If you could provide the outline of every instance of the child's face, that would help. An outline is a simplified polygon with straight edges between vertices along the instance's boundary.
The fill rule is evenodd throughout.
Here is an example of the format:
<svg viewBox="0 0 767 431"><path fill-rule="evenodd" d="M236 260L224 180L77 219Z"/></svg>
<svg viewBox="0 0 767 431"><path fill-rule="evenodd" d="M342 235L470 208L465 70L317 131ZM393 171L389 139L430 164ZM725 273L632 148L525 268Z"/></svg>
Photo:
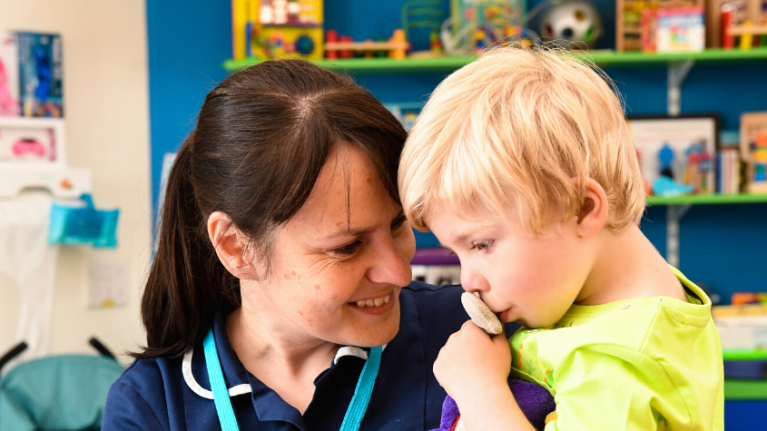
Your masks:
<svg viewBox="0 0 767 431"><path fill-rule="evenodd" d="M563 222L554 213L549 216L541 234L537 236L517 219L510 220L472 213L468 219L461 218L441 205L425 213L424 221L443 245L456 253L461 263L461 283L466 291L479 293L488 306L504 322L517 321L527 327L534 328L549 327L558 321L576 300L586 280L593 262L594 250L590 243L578 235L576 216Z"/></svg>

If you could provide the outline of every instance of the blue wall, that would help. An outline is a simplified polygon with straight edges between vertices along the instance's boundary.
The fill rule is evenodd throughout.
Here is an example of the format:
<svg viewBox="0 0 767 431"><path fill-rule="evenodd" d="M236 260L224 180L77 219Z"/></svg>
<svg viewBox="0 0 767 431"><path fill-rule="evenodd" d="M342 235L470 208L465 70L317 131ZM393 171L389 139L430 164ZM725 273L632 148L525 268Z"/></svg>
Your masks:
<svg viewBox="0 0 767 431"><path fill-rule="evenodd" d="M163 153L175 151L194 125L195 116L207 92L227 75L219 65L231 55L230 7L227 1L191 0L185 1L147 1L149 46L153 197L156 202ZM767 204L694 206L681 221L681 268L692 280L706 284L726 299L735 291L767 291L763 268L767 260ZM767 63L724 65L695 65L682 86L682 113L720 113L725 129L738 129L739 114L748 111L767 110ZM326 26L358 39L388 37L392 29L401 25L400 7L403 0L382 1L325 0ZM661 114L666 112L666 68L607 69L625 96L629 114ZM434 74L393 76L359 76L358 81L367 87L383 102L423 101L444 76ZM665 254L665 207L649 208L641 227L660 251ZM597 0L597 4L607 25L604 47L613 47L614 41L614 2L607 0ZM433 238L419 235L419 245L427 245ZM442 7L447 14L448 0L443 0ZM423 47L425 38L415 42Z"/></svg>

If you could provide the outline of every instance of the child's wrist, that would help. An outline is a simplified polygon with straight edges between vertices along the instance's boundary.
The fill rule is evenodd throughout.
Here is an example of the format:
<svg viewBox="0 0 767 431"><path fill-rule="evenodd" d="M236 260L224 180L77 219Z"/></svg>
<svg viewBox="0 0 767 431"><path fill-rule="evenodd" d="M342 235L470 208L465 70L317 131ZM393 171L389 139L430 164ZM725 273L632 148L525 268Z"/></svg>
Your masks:
<svg viewBox="0 0 767 431"><path fill-rule="evenodd" d="M502 400L509 399L516 403L506 380L501 380L496 379L483 382L478 382L466 390L461 391L457 395L452 395L462 412L464 411L463 404L468 408L472 407L474 403L480 403L485 404L490 399Z"/></svg>

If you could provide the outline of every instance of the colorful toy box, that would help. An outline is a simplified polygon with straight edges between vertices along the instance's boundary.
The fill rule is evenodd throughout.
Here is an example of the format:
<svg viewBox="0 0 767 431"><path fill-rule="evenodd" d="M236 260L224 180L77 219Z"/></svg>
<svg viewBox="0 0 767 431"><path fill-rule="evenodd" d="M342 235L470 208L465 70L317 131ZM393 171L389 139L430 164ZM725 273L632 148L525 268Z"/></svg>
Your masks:
<svg viewBox="0 0 767 431"><path fill-rule="evenodd" d="M233 54L234 59L242 59L252 57L264 59L278 59L295 57L317 60L323 59L323 0L232 0Z"/></svg>
<svg viewBox="0 0 767 431"><path fill-rule="evenodd" d="M16 36L18 45L20 92L22 107L22 115L32 117L63 117L63 81L62 42L61 35L18 32Z"/></svg>
<svg viewBox="0 0 767 431"><path fill-rule="evenodd" d="M0 116L20 116L19 77L18 49L15 35L11 33L0 33Z"/></svg>
<svg viewBox="0 0 767 431"><path fill-rule="evenodd" d="M685 8L659 9L657 13L656 47L658 52L678 52L701 51L705 49L705 29L703 8L695 7Z"/></svg>

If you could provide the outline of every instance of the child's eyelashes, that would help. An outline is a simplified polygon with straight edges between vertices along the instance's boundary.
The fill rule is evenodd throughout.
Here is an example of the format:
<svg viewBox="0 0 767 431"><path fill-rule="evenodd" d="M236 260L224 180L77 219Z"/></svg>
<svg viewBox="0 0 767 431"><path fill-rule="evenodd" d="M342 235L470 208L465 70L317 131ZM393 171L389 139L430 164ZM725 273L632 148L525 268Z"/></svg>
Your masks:
<svg viewBox="0 0 767 431"><path fill-rule="evenodd" d="M470 250L476 250L480 252L487 252L492 246L494 242L494 241L490 240L488 241L473 241Z"/></svg>

